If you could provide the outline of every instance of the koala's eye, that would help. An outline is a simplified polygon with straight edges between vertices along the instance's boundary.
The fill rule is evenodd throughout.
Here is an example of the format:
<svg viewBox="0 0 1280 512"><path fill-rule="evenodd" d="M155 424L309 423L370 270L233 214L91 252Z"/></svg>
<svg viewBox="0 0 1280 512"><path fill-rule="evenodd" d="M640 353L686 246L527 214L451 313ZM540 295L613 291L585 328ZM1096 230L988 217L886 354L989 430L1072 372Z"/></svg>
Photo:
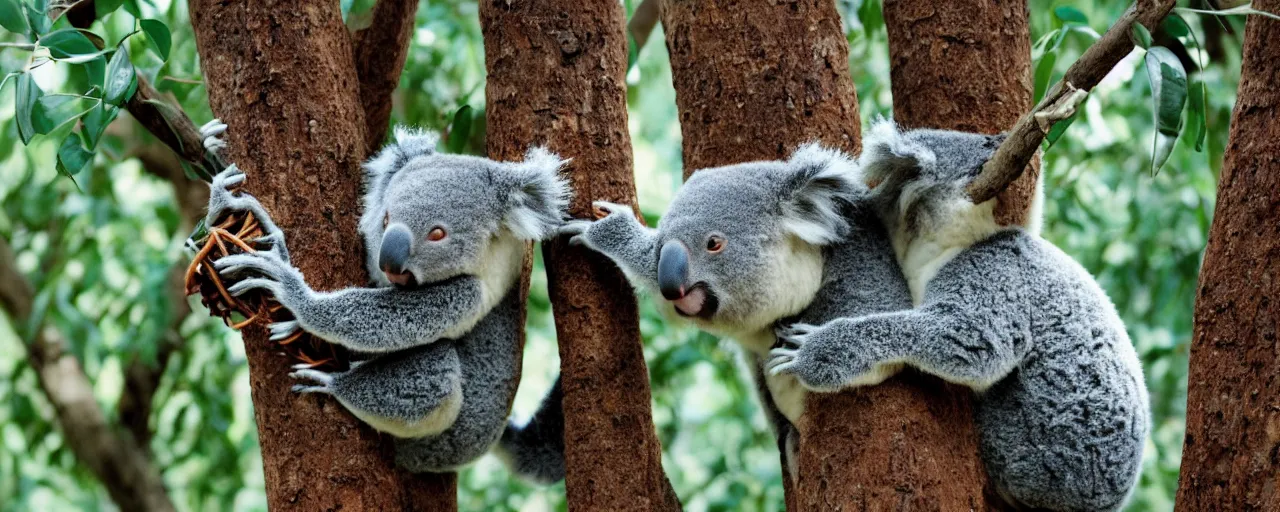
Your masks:
<svg viewBox="0 0 1280 512"><path fill-rule="evenodd" d="M713 254L721 252L724 248L725 244L725 238L715 235L713 235L707 239L706 249L708 252Z"/></svg>
<svg viewBox="0 0 1280 512"><path fill-rule="evenodd" d="M448 235L443 228L439 227L435 227L427 234L427 240L434 242L442 240Z"/></svg>

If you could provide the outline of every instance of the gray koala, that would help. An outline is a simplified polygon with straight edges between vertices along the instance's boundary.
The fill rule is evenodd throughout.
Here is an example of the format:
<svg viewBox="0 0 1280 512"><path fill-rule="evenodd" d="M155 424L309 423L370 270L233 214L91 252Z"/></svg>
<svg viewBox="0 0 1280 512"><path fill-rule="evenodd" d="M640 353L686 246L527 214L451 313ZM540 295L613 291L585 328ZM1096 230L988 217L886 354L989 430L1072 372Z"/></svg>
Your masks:
<svg viewBox="0 0 1280 512"><path fill-rule="evenodd" d="M866 203L867 189L857 179L854 162L842 153L807 144L795 151L789 160L746 163L698 171L682 186L656 230L643 227L628 207L599 202L598 206L611 213L599 221L571 221L560 232L613 260L636 286L660 292L667 301L664 310L689 319L706 331L736 339L744 348L764 406L778 436L779 448L793 462L797 439L793 425L803 413L806 391L796 377L805 376L809 389L834 390L843 386L843 368L832 364L843 361L839 354L821 356L803 372L765 374L763 365L775 343L775 323L785 319L819 323L838 318L911 308L910 296L884 228Z"/></svg>
<svg viewBox="0 0 1280 512"><path fill-rule="evenodd" d="M976 390L979 398L976 413L985 468L1002 496L1015 507L1073 511L1119 510L1136 484L1149 425L1148 397L1139 360L1113 304L1084 268L1052 244L1020 228L1000 228L991 217L995 200L974 206L963 191L1004 137L935 130L900 132L892 122L875 122L866 139L859 165L869 182L878 182L870 201L888 230L916 306L912 309L834 320L819 326L800 324L779 329L779 339L788 346L775 348L765 367L770 375L795 375L807 389L830 389L830 377L815 381L813 367L838 368L838 387L876 384L906 365Z"/></svg>
<svg viewBox="0 0 1280 512"><path fill-rule="evenodd" d="M228 289L234 295L261 288L268 291L297 318L271 325L272 339L282 339L301 329L367 357L345 372L325 373L300 364L290 376L309 382L293 387L297 392L329 394L368 425L397 437L397 463L414 472L451 472L485 454L493 445L515 473L531 480L548 483L564 478L561 388L558 380L528 426L509 425L507 419L518 382L520 337L523 327L519 285L526 244L552 235L563 217L570 191L556 173L565 161L540 148L531 149L522 163L503 163L473 156L437 154L435 136L397 129L396 140L367 163L365 204L359 227L367 246L366 262L376 287L320 292L311 289L300 272L289 263L283 235L253 196L230 191L245 178L233 165L214 179L207 222L214 222L227 210L251 210L264 226L272 249L221 258L216 265L220 273L250 275ZM215 151L220 142L205 142ZM206 135L226 128L212 127Z"/></svg>

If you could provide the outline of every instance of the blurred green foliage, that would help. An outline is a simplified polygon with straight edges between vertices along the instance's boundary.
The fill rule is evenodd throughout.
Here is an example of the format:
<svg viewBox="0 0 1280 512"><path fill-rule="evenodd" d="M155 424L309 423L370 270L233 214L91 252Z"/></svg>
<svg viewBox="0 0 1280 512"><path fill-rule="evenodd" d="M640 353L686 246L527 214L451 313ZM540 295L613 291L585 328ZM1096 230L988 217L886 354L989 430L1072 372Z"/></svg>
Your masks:
<svg viewBox="0 0 1280 512"><path fill-rule="evenodd" d="M115 417L129 364L155 364L157 347L173 324L183 339L165 368L150 422L155 434L149 446L180 509L265 509L263 479L240 337L205 316L198 305L187 319L173 319L176 301L166 276L189 257L180 246L193 220L183 218L169 183L148 172L135 156L158 143L124 115L107 128L75 183L58 174L59 154L76 123L49 129L24 146L19 133L15 85L0 86L0 231L17 252L19 268L37 288L37 319L0 318L0 440L0 510L112 509L110 498L64 443L25 354L24 341L41 321L62 331L93 382L95 396L109 417ZM1190 80L1204 82L1205 152L1195 152L1197 136L1182 134L1159 175L1148 175L1157 127L1140 52L1130 56L1087 100L1080 116L1044 155L1045 236L1086 265L1115 300L1144 363L1154 411L1154 428L1132 510L1171 510L1184 431L1187 353L1198 267L1214 204L1214 190L1239 75L1241 19L1186 18L1202 44ZM667 323L646 300L640 321L653 385L654 414L670 479L688 510L780 510L783 495L776 449L732 345L687 327ZM447 131L451 151L484 153L484 51L474 1L423 3L395 104L394 121ZM184 1L132 0L96 23L89 30L127 50L133 66L200 123L211 118ZM667 57L660 32L656 32L627 76L637 184L645 215L655 223L681 181L680 136ZM1070 24L1053 53L1037 50L1035 87L1039 95L1123 9L1123 2L1031 2L1033 42ZM864 118L891 113L886 35L878 1L839 0L851 49L850 58ZM462 474L460 510L563 510L563 484L541 489L511 479L496 460L488 456ZM517 415L529 416L559 366L550 305L540 260L533 279L524 380L516 405ZM45 93L102 94L92 66L49 62L29 74ZM0 75L26 69L33 62L28 51L0 44ZM350 26L366 23L372 0L342 0ZM0 30L0 43L30 43L27 37ZM169 45L154 23L168 27ZM125 37L140 27L146 37Z"/></svg>

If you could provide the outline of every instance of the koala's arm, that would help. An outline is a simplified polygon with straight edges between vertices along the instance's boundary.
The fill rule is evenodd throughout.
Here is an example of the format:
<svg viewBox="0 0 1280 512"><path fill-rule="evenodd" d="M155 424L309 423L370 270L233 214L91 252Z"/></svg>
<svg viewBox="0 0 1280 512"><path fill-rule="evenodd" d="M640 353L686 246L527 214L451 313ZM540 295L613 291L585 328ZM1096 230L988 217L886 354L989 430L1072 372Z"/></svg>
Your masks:
<svg viewBox="0 0 1280 512"><path fill-rule="evenodd" d="M1023 284L1018 279L997 279L977 273L970 279L957 280L940 277L931 284L923 305L915 309L833 320L821 326L799 324L779 329L778 336L785 346L773 350L765 371L794 374L808 389L828 392L854 386L876 384L891 376L903 363L951 382L983 390L1000 380L1016 367L1027 352L1031 339L1025 294L1019 289Z"/></svg>
<svg viewBox="0 0 1280 512"><path fill-rule="evenodd" d="M594 202L594 206L608 212L607 216L596 221L578 220L570 221L560 228L559 234L573 236L569 243L583 245L609 258L621 269L633 286L657 291L657 231L642 225L630 207L606 202Z"/></svg>

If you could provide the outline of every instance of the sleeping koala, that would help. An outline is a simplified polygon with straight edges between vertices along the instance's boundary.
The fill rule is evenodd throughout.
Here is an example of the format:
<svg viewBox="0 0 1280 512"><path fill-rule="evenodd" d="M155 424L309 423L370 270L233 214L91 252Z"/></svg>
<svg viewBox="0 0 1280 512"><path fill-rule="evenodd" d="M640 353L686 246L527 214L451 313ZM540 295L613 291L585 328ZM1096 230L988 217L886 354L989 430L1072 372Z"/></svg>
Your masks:
<svg viewBox="0 0 1280 512"><path fill-rule="evenodd" d="M733 338L746 349L762 401L778 436L779 448L792 459L797 441L792 426L803 413L806 389L797 383L797 372L765 374L762 365L775 341L775 323L788 317L818 324L836 318L911 308L910 295L883 227L865 203L866 187L858 183L853 162L841 153L809 144L798 149L788 161L752 162L698 171L682 186L656 230L642 226L628 207L598 202L610 215L597 221L571 221L560 231L614 261L637 287L659 292L667 300L663 308L712 333ZM824 391L842 387L842 368L818 361L804 369L810 387Z"/></svg>
<svg viewBox="0 0 1280 512"><path fill-rule="evenodd" d="M870 201L887 228L916 305L913 309L834 320L819 326L801 324L779 329L780 341L788 345L774 350L766 368L770 375L795 375L808 389L827 389L830 381L813 382L808 375L812 366L839 367L841 387L879 383L905 364L977 391L979 399L976 413L985 468L1003 497L1016 507L1072 511L1115 510L1121 508L1136 483L1149 426L1148 397L1139 360L1113 304L1084 268L1052 244L1019 228L1000 228L991 217L994 200L974 206L964 190L1004 137L935 130L900 132L890 121L875 122L866 139L859 166L870 182L879 182Z"/></svg>
<svg viewBox="0 0 1280 512"><path fill-rule="evenodd" d="M367 163L365 207L359 225L367 247L366 262L376 287L315 292L289 262L283 236L254 197L231 191L245 176L233 166L214 178L207 221L214 222L227 210L251 210L267 229L272 250L224 257L216 262L219 273L249 275L228 290L237 295L257 288L267 290L297 318L271 325L272 340L284 339L300 329L369 357L345 372L325 373L299 365L291 376L310 382L293 387L297 392L329 394L368 425L397 437L397 463L414 472L449 472L471 462L495 445L515 473L538 482L555 482L563 477L563 429L559 380L529 425L522 427L506 423L518 382L522 320L519 283L526 245L551 235L562 219L570 191L556 174L564 161L540 148L531 149L523 162L505 163L472 156L438 154L435 136L398 129L395 141Z"/></svg>

